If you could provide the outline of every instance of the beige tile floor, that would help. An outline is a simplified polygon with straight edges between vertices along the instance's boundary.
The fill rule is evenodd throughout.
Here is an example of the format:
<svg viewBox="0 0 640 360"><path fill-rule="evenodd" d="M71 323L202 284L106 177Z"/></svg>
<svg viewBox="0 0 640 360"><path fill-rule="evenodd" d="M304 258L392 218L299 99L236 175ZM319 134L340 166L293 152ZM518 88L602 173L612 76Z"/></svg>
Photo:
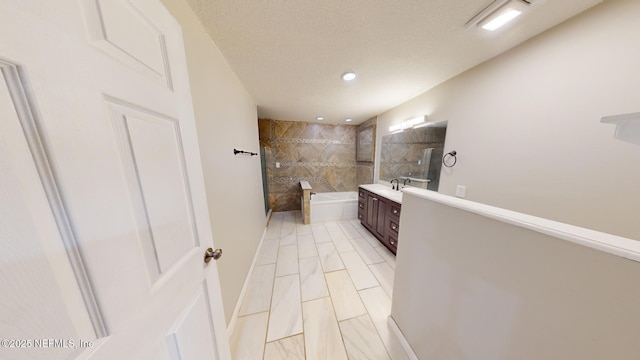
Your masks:
<svg viewBox="0 0 640 360"><path fill-rule="evenodd" d="M356 219L327 222L303 226L299 212L283 212L273 214L245 295L231 339L232 352L235 360L278 359L408 359L388 325L387 318L391 310L391 295L396 258L364 229Z"/></svg>

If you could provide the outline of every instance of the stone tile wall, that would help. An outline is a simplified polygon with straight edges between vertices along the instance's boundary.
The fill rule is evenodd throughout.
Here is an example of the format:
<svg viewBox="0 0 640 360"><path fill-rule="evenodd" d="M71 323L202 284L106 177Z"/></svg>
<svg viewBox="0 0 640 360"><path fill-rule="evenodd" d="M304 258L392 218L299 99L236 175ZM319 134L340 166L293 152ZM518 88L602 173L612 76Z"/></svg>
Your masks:
<svg viewBox="0 0 640 360"><path fill-rule="evenodd" d="M356 162L356 181L357 185L362 184L369 184L373 183L374 179L374 162ZM373 125L377 125L377 117L375 117L357 126L356 131L366 128ZM377 143L375 137L373 140L373 144ZM377 134L377 130L373 133ZM375 151L375 145L374 147L374 153Z"/></svg>
<svg viewBox="0 0 640 360"><path fill-rule="evenodd" d="M260 144L267 147L267 172L270 208L274 211L288 211L301 209L299 180L307 180L313 188L313 192L355 191L357 187L356 176L355 147L356 127L351 125L335 125L265 119L259 119ZM280 162L280 168L276 168L276 162Z"/></svg>

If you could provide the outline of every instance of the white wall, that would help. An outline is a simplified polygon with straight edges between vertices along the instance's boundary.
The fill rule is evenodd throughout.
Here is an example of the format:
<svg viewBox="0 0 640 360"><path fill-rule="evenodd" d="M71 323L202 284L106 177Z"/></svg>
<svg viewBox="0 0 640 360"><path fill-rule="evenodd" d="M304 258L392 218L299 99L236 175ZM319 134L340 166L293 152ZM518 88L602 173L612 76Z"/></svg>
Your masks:
<svg viewBox="0 0 640 360"><path fill-rule="evenodd" d="M223 249L223 257L216 263L219 270L225 313L229 322L263 232L266 222L262 189L260 160L258 156L233 156L233 148L259 152L259 143L256 105L188 5L185 0L161 0L181 25L185 42L189 73L210 214L215 246Z"/></svg>
<svg viewBox="0 0 640 360"><path fill-rule="evenodd" d="M449 121L445 151L457 150L459 163L453 168L443 170L440 182L440 193L454 195L457 184L467 186L467 199L635 239L640 239L640 186L640 147L613 139L614 126L599 123L602 116L640 111L640 20L640 0L609 0L493 59L456 77L425 93L379 116L377 149L379 153L381 137L387 134L389 125L416 115L426 114L434 121Z"/></svg>
<svg viewBox="0 0 640 360"><path fill-rule="evenodd" d="M420 196L427 190L415 190L413 194L404 194L391 315L416 354L421 360L452 359L462 360L561 359L600 360L607 359L637 359L640 352L640 313L637 309L640 302L640 288L635 285L640 274L640 262L565 240L569 238L589 244L606 241L615 244L616 251L627 248L631 257L638 259L638 242L538 220L499 209L485 207L433 193L426 199Z"/></svg>

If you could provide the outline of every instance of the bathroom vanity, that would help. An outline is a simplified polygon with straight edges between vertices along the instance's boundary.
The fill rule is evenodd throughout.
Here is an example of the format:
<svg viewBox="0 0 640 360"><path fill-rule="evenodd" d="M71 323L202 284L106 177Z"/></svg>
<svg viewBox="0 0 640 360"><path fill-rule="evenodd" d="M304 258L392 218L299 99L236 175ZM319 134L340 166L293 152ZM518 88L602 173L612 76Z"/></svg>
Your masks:
<svg viewBox="0 0 640 360"><path fill-rule="evenodd" d="M366 185L360 185L358 193L358 218L363 226L370 232L384 245L395 254L397 250L398 243L399 221L401 209L402 193L391 189L385 186L377 184L370 184Z"/></svg>

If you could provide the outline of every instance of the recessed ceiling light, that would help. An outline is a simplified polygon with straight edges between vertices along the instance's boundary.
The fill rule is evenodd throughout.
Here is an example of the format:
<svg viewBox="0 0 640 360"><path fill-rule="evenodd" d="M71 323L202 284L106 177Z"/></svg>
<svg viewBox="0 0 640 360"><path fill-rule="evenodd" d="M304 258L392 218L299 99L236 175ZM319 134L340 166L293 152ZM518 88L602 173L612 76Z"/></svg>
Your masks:
<svg viewBox="0 0 640 360"><path fill-rule="evenodd" d="M353 120L350 118L345 119L346 122L350 122Z"/></svg>
<svg viewBox="0 0 640 360"><path fill-rule="evenodd" d="M492 20L483 25L482 24L482 28L490 31L494 31L517 17L522 14L522 12L511 8L507 8Z"/></svg>
<svg viewBox="0 0 640 360"><path fill-rule="evenodd" d="M324 117L320 116L319 116L315 118L317 119L316 120L320 121L324 120Z"/></svg>
<svg viewBox="0 0 640 360"><path fill-rule="evenodd" d="M353 72L346 72L342 74L341 77L344 81L351 81L355 79L356 78L356 74Z"/></svg>
<svg viewBox="0 0 640 360"><path fill-rule="evenodd" d="M495 0L465 24L465 28L468 29L478 26L485 30L494 31L508 23L531 9L532 5L535 1L519 0Z"/></svg>

